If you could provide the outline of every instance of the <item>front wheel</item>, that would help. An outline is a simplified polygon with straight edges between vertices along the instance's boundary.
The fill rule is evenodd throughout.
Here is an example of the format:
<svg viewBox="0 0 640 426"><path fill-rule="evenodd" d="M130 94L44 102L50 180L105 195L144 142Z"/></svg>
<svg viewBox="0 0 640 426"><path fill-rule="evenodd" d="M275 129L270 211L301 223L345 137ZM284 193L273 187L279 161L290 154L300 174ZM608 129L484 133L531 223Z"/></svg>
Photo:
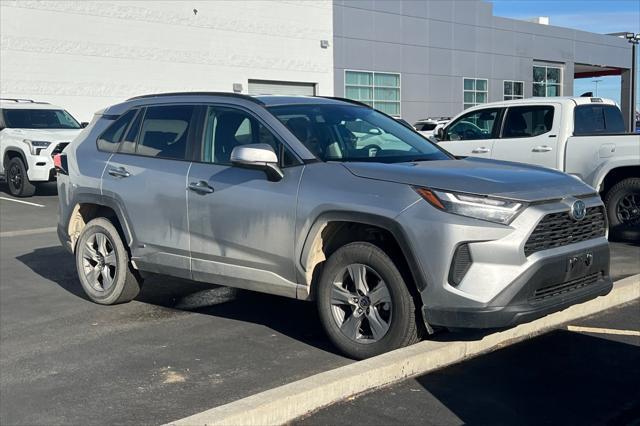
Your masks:
<svg viewBox="0 0 640 426"><path fill-rule="evenodd" d="M95 218L88 223L79 236L75 250L77 271L84 291L92 301L101 304L109 305L128 302L138 295L141 282L131 268L128 253L124 246L119 234L113 224L105 218Z"/></svg>
<svg viewBox="0 0 640 426"><path fill-rule="evenodd" d="M13 157L8 163L5 173L9 190L12 195L18 197L28 197L34 195L36 189L35 185L29 181L26 167L21 158Z"/></svg>
<svg viewBox="0 0 640 426"><path fill-rule="evenodd" d="M634 241L640 239L640 178L628 178L619 182L608 191L605 197L605 204L607 211L607 215L609 222L610 236L615 239Z"/></svg>
<svg viewBox="0 0 640 426"><path fill-rule="evenodd" d="M363 359L414 343L418 340L415 306L413 299L400 273L391 259L378 247L369 243L357 242L345 245L332 254L326 263L320 278L317 296L319 315L323 326L331 341L345 354L356 359Z"/></svg>

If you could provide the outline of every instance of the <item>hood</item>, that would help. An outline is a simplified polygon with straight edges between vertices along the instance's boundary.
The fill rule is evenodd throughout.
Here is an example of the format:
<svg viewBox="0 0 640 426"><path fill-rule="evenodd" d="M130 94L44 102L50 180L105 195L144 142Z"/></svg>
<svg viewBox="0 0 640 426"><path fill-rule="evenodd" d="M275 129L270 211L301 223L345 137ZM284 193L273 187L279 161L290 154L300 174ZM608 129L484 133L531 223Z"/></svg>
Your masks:
<svg viewBox="0 0 640 426"><path fill-rule="evenodd" d="M2 131L4 135L18 138L42 141L57 142L70 142L84 129L27 129L7 128Z"/></svg>
<svg viewBox="0 0 640 426"><path fill-rule="evenodd" d="M407 184L445 190L482 195L489 195L523 201L530 202L562 198L571 196L595 193L594 189L575 178L555 170L518 163L500 161L469 157L461 160L446 160L388 164L381 163L347 162L343 164L350 172L359 177Z"/></svg>

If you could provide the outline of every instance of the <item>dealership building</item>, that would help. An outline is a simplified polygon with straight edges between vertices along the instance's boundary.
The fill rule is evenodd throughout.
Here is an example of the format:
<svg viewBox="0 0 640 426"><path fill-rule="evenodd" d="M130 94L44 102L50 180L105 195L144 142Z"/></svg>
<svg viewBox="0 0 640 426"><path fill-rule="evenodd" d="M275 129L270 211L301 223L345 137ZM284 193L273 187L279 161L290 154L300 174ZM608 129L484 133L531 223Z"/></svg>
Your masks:
<svg viewBox="0 0 640 426"><path fill-rule="evenodd" d="M28 98L61 104L81 120L88 120L94 111L136 95L172 91L219 91L255 94L302 94L346 97L365 102L381 110L413 121L427 116L450 116L479 103L535 96L573 95L574 79L611 75L621 75L621 106L628 120L633 103L631 95L632 56L630 44L623 38L546 25L543 20L524 21L494 16L491 3L482 0L438 1L393 0L277 1L0 1L1 54L0 69L0 96Z"/></svg>

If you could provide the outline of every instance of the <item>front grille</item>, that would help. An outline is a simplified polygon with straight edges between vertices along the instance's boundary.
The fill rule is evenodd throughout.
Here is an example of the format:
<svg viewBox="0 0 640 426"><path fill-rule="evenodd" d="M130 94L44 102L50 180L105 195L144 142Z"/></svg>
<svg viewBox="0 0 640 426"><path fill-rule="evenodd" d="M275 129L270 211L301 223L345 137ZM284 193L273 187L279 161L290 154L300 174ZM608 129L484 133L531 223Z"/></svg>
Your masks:
<svg viewBox="0 0 640 426"><path fill-rule="evenodd" d="M69 145L69 143L68 142L64 142L56 145L54 149L52 150L51 155L52 157L62 152L67 145Z"/></svg>
<svg viewBox="0 0 640 426"><path fill-rule="evenodd" d="M606 225L604 208L600 206L587 208L584 220L576 221L570 217L568 212L561 212L548 214L540 221L527 241L524 248L526 257L538 251L564 246L570 244L595 238L605 235Z"/></svg>
<svg viewBox="0 0 640 426"><path fill-rule="evenodd" d="M598 282L603 276L603 272L599 272L590 274L583 277L558 284L548 286L535 290L531 300L535 301L539 301L553 297L579 289Z"/></svg>

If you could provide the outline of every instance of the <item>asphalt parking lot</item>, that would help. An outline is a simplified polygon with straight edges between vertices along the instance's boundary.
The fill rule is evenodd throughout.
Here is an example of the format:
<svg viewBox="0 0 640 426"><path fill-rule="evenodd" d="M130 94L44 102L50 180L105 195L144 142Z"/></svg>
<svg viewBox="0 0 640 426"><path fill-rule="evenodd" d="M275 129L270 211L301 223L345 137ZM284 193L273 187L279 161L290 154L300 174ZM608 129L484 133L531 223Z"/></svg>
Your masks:
<svg viewBox="0 0 640 426"><path fill-rule="evenodd" d="M7 194L5 184L0 185L0 424L131 424L167 422L351 362L337 353L324 336L313 304L245 291L159 277L147 280L141 293L133 303L109 307L96 305L86 300L77 279L73 257L60 246L56 236L57 204L55 185L46 185L33 198L17 200ZM500 359L488 364L496 375L505 376L501 365L521 366L537 363L531 374L546 374L540 356L564 345L557 339L567 333L561 331L499 351ZM614 279L640 272L640 246L616 243L612 245ZM447 423L453 414L458 421L481 423L483 418L463 416L459 409L450 409L444 392L422 386L435 400L425 406L436 423ZM614 358L639 360L636 345L611 341L603 345L601 337L578 334L569 340L569 344L611 350ZM480 361L464 362L474 371L477 389L482 387L481 379L492 380ZM340 423L332 415L321 412L304 420L315 424ZM404 418L396 413L388 417L379 417L377 423L410 423L413 418ZM506 410L510 400L499 401L501 394L497 391L492 398ZM347 416L344 421L363 423L366 419ZM392 398L391 390L383 390L384 399ZM464 380L457 387L458 392L465 392ZM524 401L529 394L524 390L520 395ZM550 399L541 399L540 403L554 403ZM588 374L586 362L581 373ZM509 386L520 385L514 379ZM553 374L545 380L554 381ZM475 398L472 392L465 398Z"/></svg>

